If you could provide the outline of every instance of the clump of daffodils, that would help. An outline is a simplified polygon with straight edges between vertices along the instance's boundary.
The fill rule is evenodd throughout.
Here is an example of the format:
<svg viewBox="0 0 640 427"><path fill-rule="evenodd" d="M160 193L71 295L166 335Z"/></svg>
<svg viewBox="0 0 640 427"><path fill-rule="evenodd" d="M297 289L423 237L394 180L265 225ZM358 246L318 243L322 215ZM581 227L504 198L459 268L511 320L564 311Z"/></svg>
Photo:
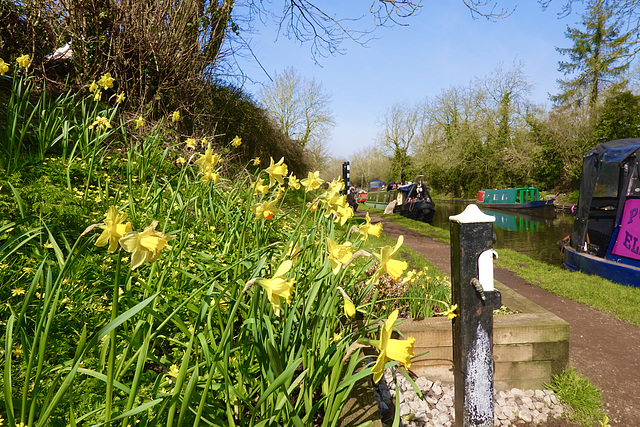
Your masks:
<svg viewBox="0 0 640 427"><path fill-rule="evenodd" d="M125 251L131 253L131 269L134 270L145 263L151 263L157 260L161 252L175 236L165 234L156 230L158 222L154 221L141 232L134 231L130 222L124 222L127 218L127 214L119 211L116 206L110 206L105 216L104 223L90 225L82 235L84 235L97 226L103 230L96 241L95 245L99 247L108 246L108 252L115 252L119 245Z"/></svg>

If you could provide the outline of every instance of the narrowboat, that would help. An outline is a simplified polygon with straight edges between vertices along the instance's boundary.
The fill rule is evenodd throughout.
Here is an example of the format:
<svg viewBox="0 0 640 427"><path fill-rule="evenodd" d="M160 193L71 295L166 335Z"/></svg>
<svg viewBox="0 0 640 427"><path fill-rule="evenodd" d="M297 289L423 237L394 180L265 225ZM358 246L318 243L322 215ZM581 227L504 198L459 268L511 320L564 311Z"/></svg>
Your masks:
<svg viewBox="0 0 640 427"><path fill-rule="evenodd" d="M429 192L429 188L425 186L421 179L417 182L397 186L396 203L393 212L415 220L426 222L432 225L435 214L435 204L432 199Z"/></svg>
<svg viewBox="0 0 640 427"><path fill-rule="evenodd" d="M476 203L482 208L494 208L506 210L541 211L554 209L553 200L541 200L538 188L532 187L526 188L489 189L483 189L478 192Z"/></svg>
<svg viewBox="0 0 640 427"><path fill-rule="evenodd" d="M604 143L584 154L579 201L574 213L574 223L570 237L563 240L561 247L564 265L571 270L600 276L613 282L634 287L640 287L640 138L616 140Z"/></svg>

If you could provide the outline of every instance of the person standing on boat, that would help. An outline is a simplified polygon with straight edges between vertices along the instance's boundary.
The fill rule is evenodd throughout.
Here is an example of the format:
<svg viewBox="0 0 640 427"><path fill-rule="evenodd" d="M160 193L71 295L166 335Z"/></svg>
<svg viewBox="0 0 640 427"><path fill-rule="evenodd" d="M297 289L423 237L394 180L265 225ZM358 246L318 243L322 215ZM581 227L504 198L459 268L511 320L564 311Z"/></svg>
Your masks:
<svg viewBox="0 0 640 427"><path fill-rule="evenodd" d="M347 195L347 202L351 207L353 210L355 214L356 210L357 212L358 204L356 200L356 191L355 187L351 186Z"/></svg>

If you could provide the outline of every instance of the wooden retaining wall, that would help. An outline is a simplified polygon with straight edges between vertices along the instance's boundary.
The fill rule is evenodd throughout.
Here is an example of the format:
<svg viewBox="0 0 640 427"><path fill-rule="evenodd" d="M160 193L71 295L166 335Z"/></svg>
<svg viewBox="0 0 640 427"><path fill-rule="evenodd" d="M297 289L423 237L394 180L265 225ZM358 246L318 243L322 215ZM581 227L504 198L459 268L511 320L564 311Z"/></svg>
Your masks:
<svg viewBox="0 0 640 427"><path fill-rule="evenodd" d="M552 375L561 373L568 366L569 356L569 324L560 318L505 286L496 282L496 288L501 292L503 305L519 313L515 314L494 316L494 330L493 335L495 368L494 383L496 389L543 389L545 382L550 382ZM406 320L396 328L406 337L411 336L416 337L415 355L428 351L428 353L413 359L411 370L419 376L425 376L432 380L438 380L449 383L453 382L453 360L451 320L444 318L430 318L421 320Z"/></svg>

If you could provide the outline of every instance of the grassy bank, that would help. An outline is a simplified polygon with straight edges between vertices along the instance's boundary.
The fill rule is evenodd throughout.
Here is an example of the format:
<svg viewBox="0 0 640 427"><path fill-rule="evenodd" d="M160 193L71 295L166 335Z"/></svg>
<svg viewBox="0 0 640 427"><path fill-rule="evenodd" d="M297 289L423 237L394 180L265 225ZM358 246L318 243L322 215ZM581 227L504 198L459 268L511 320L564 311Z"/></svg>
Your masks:
<svg viewBox="0 0 640 427"><path fill-rule="evenodd" d="M123 114L112 76L105 74L84 92L48 100L44 92L26 90L34 87L24 67L14 70L7 98L0 95L0 115L12 124L0 132L0 301L0 425L139 425L334 426L356 383L369 375L379 379L386 365L410 364L413 341L390 339L395 316L373 288L382 280L397 284L409 266L423 270L427 262L402 249L402 242L380 237L378 229L355 217L340 192L343 182L323 183L317 171L300 180L288 168L284 157L278 161L268 157L240 163L241 136L178 137L174 129L181 116L176 110L168 122L149 123ZM380 356L375 362L362 351L367 346ZM426 300L423 292L415 300Z"/></svg>

